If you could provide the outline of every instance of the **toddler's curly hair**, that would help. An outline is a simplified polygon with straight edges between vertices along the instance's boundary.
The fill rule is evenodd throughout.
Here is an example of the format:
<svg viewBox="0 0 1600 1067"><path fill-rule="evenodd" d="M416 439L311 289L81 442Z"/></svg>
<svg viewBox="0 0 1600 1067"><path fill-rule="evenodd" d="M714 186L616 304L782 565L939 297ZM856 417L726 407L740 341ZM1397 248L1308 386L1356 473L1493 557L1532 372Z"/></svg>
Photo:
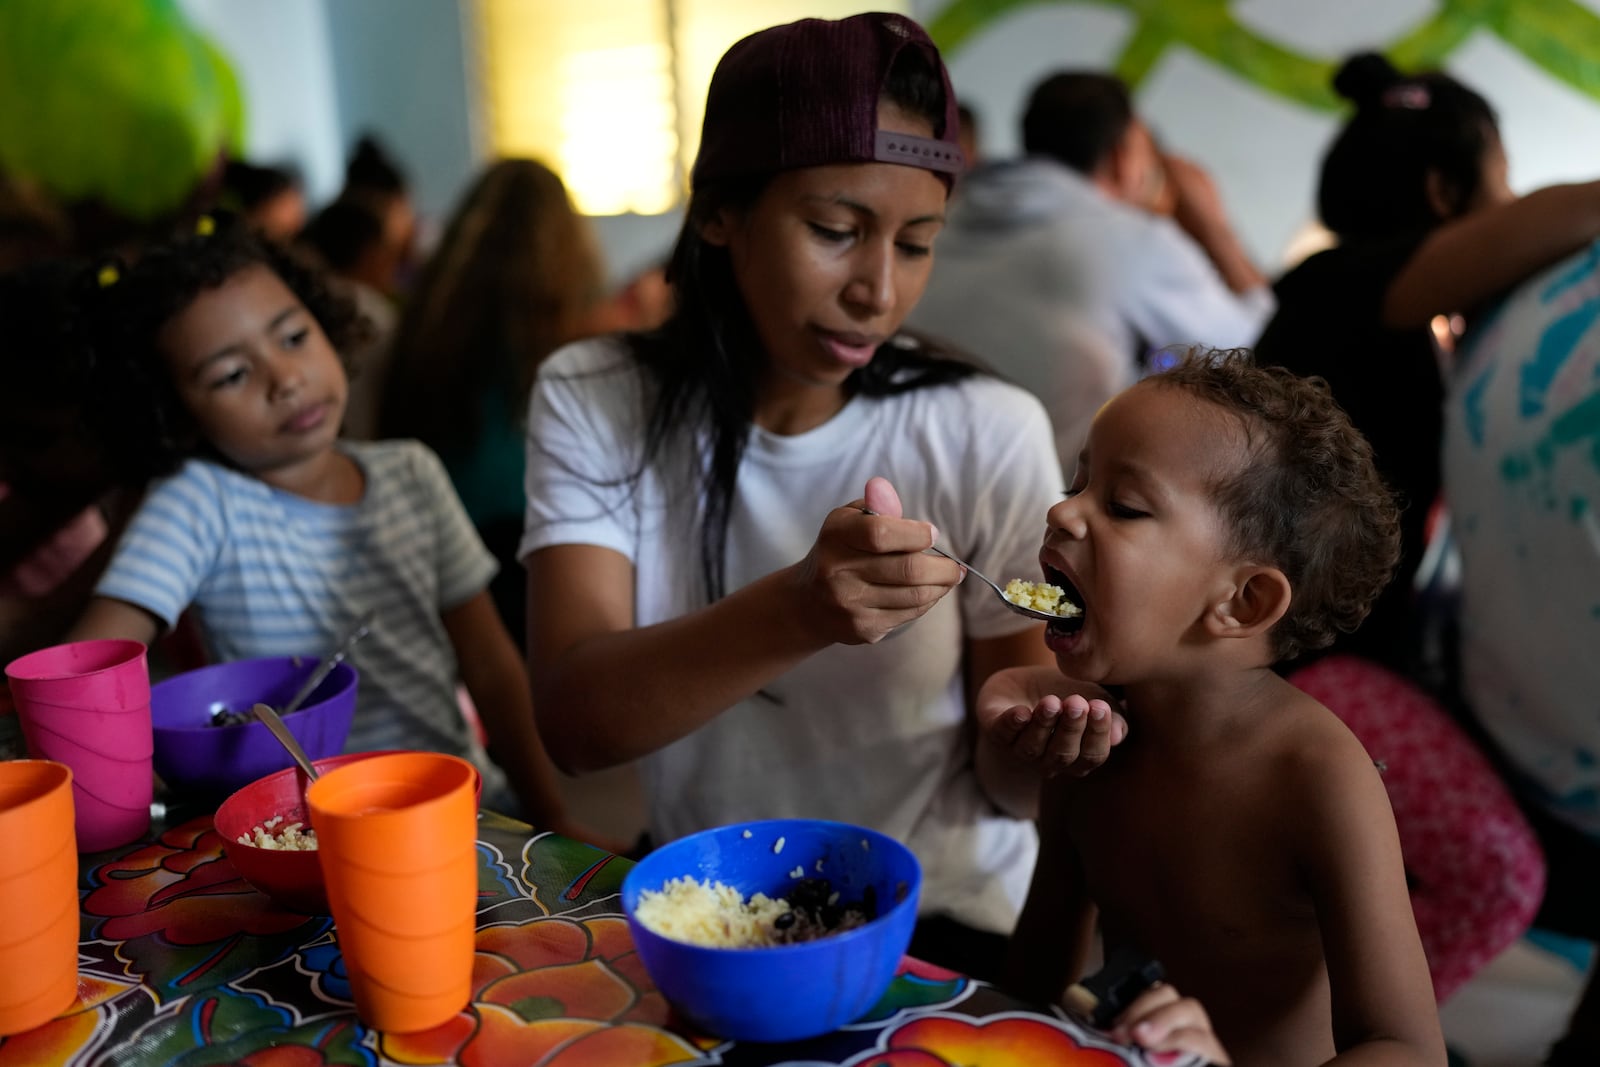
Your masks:
<svg viewBox="0 0 1600 1067"><path fill-rule="evenodd" d="M352 300L333 289L322 271L289 249L253 235L236 220L222 215L202 233L192 233L145 250L131 266L115 263L96 265L100 289L93 302L95 346L106 369L106 381L120 391L131 414L121 420L126 447L140 452L139 466L162 474L174 472L185 459L199 455L216 458L181 399L158 343L164 326L205 290L218 288L241 271L259 265L275 273L315 319L335 349L343 355L370 338L372 326Z"/></svg>
<svg viewBox="0 0 1600 1067"><path fill-rule="evenodd" d="M1279 662L1331 644L1339 632L1351 632L1359 625L1392 575L1400 553L1399 512L1395 497L1375 468L1371 446L1334 400L1324 379L1298 376L1281 368L1257 366L1248 350L1192 350L1149 382L1184 391L1233 415L1242 427L1248 459L1214 486L1217 505L1232 531L1230 548L1235 555L1281 568L1291 585L1291 606L1271 632L1272 651Z"/></svg>

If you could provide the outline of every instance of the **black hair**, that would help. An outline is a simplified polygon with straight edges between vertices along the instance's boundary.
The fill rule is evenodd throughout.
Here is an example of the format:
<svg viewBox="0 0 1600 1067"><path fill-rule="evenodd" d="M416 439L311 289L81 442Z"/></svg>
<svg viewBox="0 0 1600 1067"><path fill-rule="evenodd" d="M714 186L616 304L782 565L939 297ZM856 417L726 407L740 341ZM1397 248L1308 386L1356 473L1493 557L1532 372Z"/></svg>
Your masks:
<svg viewBox="0 0 1600 1067"><path fill-rule="evenodd" d="M384 194L400 194L406 191L406 181L403 173L373 134L363 134L358 140L346 168L344 192L366 191Z"/></svg>
<svg viewBox="0 0 1600 1067"><path fill-rule="evenodd" d="M247 212L296 186L297 182L293 174L282 168L256 165L242 160L230 160L224 165L221 181L221 206L231 211Z"/></svg>
<svg viewBox="0 0 1600 1067"><path fill-rule="evenodd" d="M389 366L380 409L380 437L416 437L449 460L463 456L481 440L485 429L478 409L485 396L494 396L506 421L522 422L537 366L554 350L588 331L588 320L604 293L604 262L590 221L575 210L560 176L534 159L502 159L486 168L463 197L409 296L390 344Z"/></svg>
<svg viewBox="0 0 1600 1067"><path fill-rule="evenodd" d="M1247 350L1219 351L1193 349L1170 369L1145 380L1158 387L1176 389L1221 408L1239 421L1247 457L1212 486L1220 511L1230 528L1230 551L1238 557L1267 563L1282 570L1291 587L1290 607L1269 633L1276 662L1331 645L1338 633L1354 632L1389 581L1400 555L1399 507L1377 469L1370 444L1354 426L1321 377L1301 377L1281 367L1259 367Z"/></svg>
<svg viewBox="0 0 1600 1067"><path fill-rule="evenodd" d="M37 262L0 276L0 398L0 479L9 489L0 502L0 572L11 567L71 517L118 484L136 489L148 475L121 446L113 421L128 414L127 400L105 376L96 374L94 351L83 313L83 266L63 258Z"/></svg>
<svg viewBox="0 0 1600 1067"><path fill-rule="evenodd" d="M1128 87L1115 76L1091 71L1063 71L1043 79L1031 92L1022 121L1022 139L1026 153L1050 157L1088 175L1101 165L1122 141L1135 117Z"/></svg>
<svg viewBox="0 0 1600 1067"><path fill-rule="evenodd" d="M980 120L974 109L966 103L959 103L957 109L958 120L962 128L976 134L978 131Z"/></svg>
<svg viewBox="0 0 1600 1067"><path fill-rule="evenodd" d="M705 497L700 536L701 571L708 600L720 599L725 590L725 551L738 471L749 436L766 355L737 286L727 251L704 240L700 229L723 209L748 210L772 178L771 174L699 185L694 191L666 272L675 292L675 312L657 332L630 337L632 351L655 388L647 410L644 450L640 469L663 456L674 441L699 442L690 428L706 427L708 440L693 457ZM898 337L880 346L869 364L851 373L844 386L851 395L886 396L958 381L977 373L978 368ZM895 56L880 97L925 120L942 136L946 104L943 81L935 60L919 48L905 47Z"/></svg>
<svg viewBox="0 0 1600 1067"><path fill-rule="evenodd" d="M1324 156L1318 193L1319 213L1325 227L1342 237L1380 237L1430 229L1443 221L1428 198L1428 174L1435 173L1448 206L1448 217L1464 211L1480 189L1485 153L1500 140L1495 113L1485 98L1444 72L1427 72L1404 76L1379 53L1361 53L1346 60L1333 79L1335 92L1354 103L1357 109Z"/></svg>
<svg viewBox="0 0 1600 1067"><path fill-rule="evenodd" d="M95 346L108 378L120 390L137 423L126 427L124 446L142 467L161 474L173 472L185 459L198 455L223 461L202 438L198 427L181 399L158 340L163 327L205 291L218 288L245 269L259 265L271 270L309 311L335 349L344 354L369 339L371 325L351 301L331 288L322 272L284 247L251 234L236 220L222 218L196 233L147 249L132 267L109 263L101 268L121 274L116 283L104 286L93 306Z"/></svg>
<svg viewBox="0 0 1600 1067"><path fill-rule="evenodd" d="M66 213L37 184L10 177L0 170L0 276L19 268L67 255L70 249L72 236Z"/></svg>
<svg viewBox="0 0 1600 1067"><path fill-rule="evenodd" d="M373 206L362 199L339 198L318 211L297 239L314 252L329 269L342 274L352 272L365 252L382 241L384 228L383 220Z"/></svg>

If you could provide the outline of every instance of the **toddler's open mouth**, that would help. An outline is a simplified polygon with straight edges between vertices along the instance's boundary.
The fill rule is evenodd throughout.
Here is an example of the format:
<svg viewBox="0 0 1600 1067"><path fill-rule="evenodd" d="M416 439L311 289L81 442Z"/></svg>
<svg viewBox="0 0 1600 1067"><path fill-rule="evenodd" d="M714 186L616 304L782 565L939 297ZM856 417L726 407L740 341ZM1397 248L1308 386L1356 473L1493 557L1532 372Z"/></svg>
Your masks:
<svg viewBox="0 0 1600 1067"><path fill-rule="evenodd" d="M1082 595L1063 572L1046 564L1042 564L1045 581L1060 588L1063 592L1063 601L1071 604L1078 609L1075 613L1047 624L1047 629L1051 632L1062 634L1072 634L1082 629L1086 616L1086 607Z"/></svg>

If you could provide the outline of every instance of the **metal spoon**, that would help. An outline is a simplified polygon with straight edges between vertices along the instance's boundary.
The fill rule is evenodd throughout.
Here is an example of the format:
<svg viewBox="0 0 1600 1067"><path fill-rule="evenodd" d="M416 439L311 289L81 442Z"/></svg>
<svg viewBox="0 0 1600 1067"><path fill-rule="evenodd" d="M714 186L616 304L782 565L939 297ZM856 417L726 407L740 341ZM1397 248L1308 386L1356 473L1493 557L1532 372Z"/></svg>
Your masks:
<svg viewBox="0 0 1600 1067"><path fill-rule="evenodd" d="M376 612L369 608L357 621L353 628L345 634L332 654L323 660L284 707L281 714L285 716L297 710L301 705L329 675L338 664L344 660L355 643L368 634Z"/></svg>
<svg viewBox="0 0 1600 1067"><path fill-rule="evenodd" d="M934 544L929 550L956 563L991 588L1008 609L1029 618L1049 622L1058 622L1065 618L1075 617L1075 615L1058 615L1019 605L1006 598L1004 591L1000 586L969 564ZM877 515L877 513L863 506L860 510L867 515Z"/></svg>
<svg viewBox="0 0 1600 1067"><path fill-rule="evenodd" d="M266 703L256 703L251 710L255 715L287 750L301 770L313 781L319 777L308 756L275 711Z"/></svg>

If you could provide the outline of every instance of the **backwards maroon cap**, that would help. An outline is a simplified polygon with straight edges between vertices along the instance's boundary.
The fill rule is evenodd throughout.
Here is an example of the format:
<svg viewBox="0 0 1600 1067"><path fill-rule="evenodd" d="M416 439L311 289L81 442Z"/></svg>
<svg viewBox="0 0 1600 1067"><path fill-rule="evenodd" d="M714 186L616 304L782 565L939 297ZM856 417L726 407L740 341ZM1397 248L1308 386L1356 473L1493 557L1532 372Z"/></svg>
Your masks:
<svg viewBox="0 0 1600 1067"><path fill-rule="evenodd" d="M720 60L709 86L700 146L692 177L695 184L798 168L853 162L886 162L921 167L935 172L949 187L964 163L957 142L957 102L938 50L921 26L902 15L870 12L839 20L806 19L760 31L734 44ZM934 139L877 130L880 93L896 56L907 46L922 49L944 84L945 112L942 137Z"/></svg>

